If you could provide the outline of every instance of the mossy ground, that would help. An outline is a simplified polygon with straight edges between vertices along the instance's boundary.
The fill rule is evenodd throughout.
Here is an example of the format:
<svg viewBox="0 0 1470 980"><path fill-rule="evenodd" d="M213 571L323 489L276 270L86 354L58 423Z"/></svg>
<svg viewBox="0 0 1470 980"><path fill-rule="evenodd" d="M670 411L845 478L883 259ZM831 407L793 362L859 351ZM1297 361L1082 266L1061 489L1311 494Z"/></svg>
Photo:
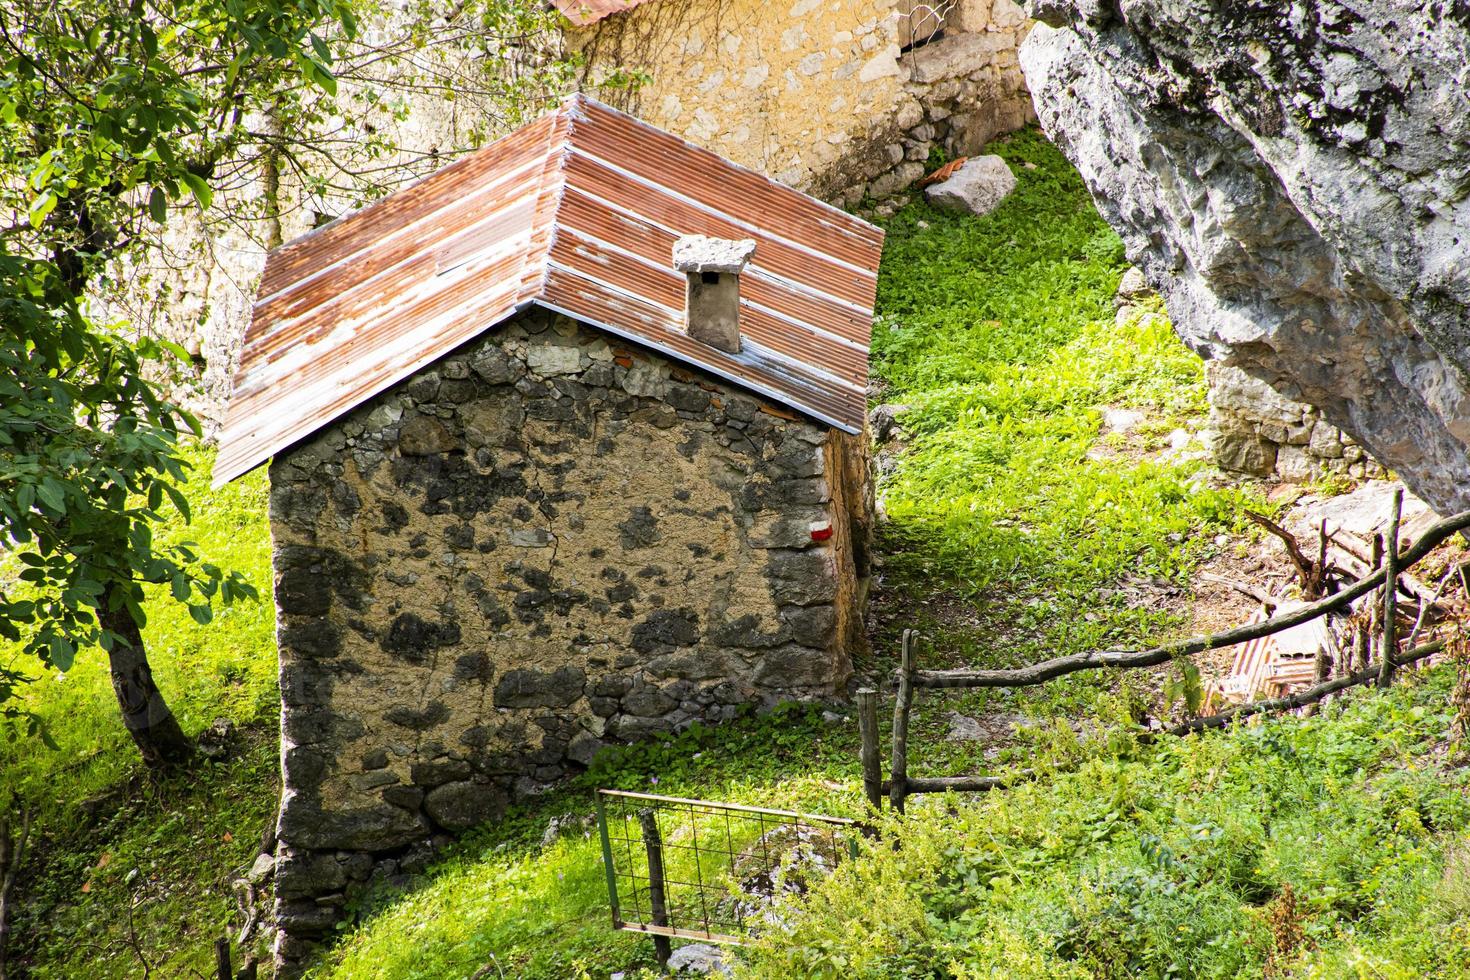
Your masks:
<svg viewBox="0 0 1470 980"><path fill-rule="evenodd" d="M880 841L791 913L790 931L744 954L749 975L768 977L1456 976L1470 898L1446 868L1466 868L1464 774L1443 764L1446 677L1442 671L1383 697L1365 693L1311 721L1292 720L1145 749L1129 733L1140 710L1162 711L1148 678L1073 679L1021 694L922 699L912 770L936 773L1022 765L1058 768L1056 777L990 797L915 800L900 850ZM1180 606L1145 602L1119 584L1142 576L1188 591L1190 573L1238 523L1241 491L1212 489L1199 460L1166 451L1170 432L1198 430L1205 405L1200 366L1157 316L1115 324L1111 298L1124 266L1120 246L1059 154L1032 131L997 144L1021 180L1015 196L986 219L946 215L914 202L889 220L873 361L886 401L905 404L903 448L882 488L887 511L870 674L888 671L900 628L920 628L924 663L1000 666L1098 646L1136 645L1184 627ZM62 748L25 744L0 748L4 790L39 804L44 841L23 876L20 955L37 977L141 976L140 954L160 977L207 970L210 941L233 916L228 881L247 866L275 803L275 652L269 603L240 608L202 629L161 601L150 603L149 638L162 683L191 732L222 714L248 726L235 761L155 785L140 780L98 662L38 682L29 694ZM590 788L600 785L851 815L860 808L855 724L804 708L608 753L578 782L466 837L413 892L365 901L314 975L339 978L575 977L651 967L649 943L610 930L598 843L584 828L541 843L550 817L590 812ZM217 494L194 490L200 550L269 587L263 479L258 475ZM950 710L978 716L1003 712L1020 722L999 752L946 738ZM1100 428L1105 407L1137 409L1146 419L1121 453ZM78 801L107 791L116 799L82 809Z"/></svg>

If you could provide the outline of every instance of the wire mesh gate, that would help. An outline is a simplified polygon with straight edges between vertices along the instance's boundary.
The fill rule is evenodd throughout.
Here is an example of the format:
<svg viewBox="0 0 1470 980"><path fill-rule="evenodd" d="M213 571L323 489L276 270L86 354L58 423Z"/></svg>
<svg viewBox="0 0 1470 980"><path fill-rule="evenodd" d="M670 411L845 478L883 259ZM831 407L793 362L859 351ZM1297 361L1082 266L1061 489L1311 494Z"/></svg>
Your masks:
<svg viewBox="0 0 1470 980"><path fill-rule="evenodd" d="M667 960L670 937L740 945L770 919L776 899L805 891L809 883L831 871L842 859L856 855L859 828L854 820L740 805L602 789L596 793L597 815L614 928L653 936L660 962Z"/></svg>

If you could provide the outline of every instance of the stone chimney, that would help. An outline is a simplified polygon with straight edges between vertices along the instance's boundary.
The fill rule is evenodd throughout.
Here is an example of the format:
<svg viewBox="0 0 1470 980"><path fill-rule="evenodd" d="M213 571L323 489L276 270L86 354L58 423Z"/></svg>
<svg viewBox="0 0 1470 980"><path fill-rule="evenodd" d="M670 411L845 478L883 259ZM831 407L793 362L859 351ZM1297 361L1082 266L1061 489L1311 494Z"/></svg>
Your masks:
<svg viewBox="0 0 1470 980"><path fill-rule="evenodd" d="M695 235L678 238L673 247L673 262L676 269L687 275L685 330L692 338L728 353L739 353L741 349L739 326L740 276L753 255L757 243L752 239L727 240Z"/></svg>

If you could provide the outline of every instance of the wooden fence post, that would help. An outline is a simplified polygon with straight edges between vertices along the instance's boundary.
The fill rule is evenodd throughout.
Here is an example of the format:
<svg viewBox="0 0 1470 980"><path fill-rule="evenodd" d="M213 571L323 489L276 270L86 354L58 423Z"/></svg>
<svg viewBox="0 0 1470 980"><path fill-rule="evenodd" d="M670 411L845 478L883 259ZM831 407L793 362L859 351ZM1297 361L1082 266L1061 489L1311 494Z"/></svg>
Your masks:
<svg viewBox="0 0 1470 980"><path fill-rule="evenodd" d="M231 959L230 940L226 937L215 940L216 967L218 980L234 980Z"/></svg>
<svg viewBox="0 0 1470 980"><path fill-rule="evenodd" d="M638 813L647 855L649 871L649 896L652 925L667 928L669 923L666 900L661 836L657 823L656 812L651 808L645 808ZM655 955L661 971L666 972L672 951L669 937L664 935L654 935Z"/></svg>
<svg viewBox="0 0 1470 980"><path fill-rule="evenodd" d="M907 790L907 742L909 718L913 695L913 662L912 647L915 630L905 628L902 638L900 668L892 738L890 805L896 813L904 813Z"/></svg>
<svg viewBox="0 0 1470 980"><path fill-rule="evenodd" d="M869 806L875 813L881 810L882 800L882 778L879 757L879 745L877 692L869 687L856 691L856 701L860 733L860 756L862 765L864 794Z"/></svg>
<svg viewBox="0 0 1470 980"><path fill-rule="evenodd" d="M1403 488L1396 488L1394 495L1387 542L1385 552L1385 574L1382 635L1383 648L1378 683L1379 688L1387 688L1391 684L1397 644L1396 631L1396 609L1399 562L1399 530L1402 512Z"/></svg>

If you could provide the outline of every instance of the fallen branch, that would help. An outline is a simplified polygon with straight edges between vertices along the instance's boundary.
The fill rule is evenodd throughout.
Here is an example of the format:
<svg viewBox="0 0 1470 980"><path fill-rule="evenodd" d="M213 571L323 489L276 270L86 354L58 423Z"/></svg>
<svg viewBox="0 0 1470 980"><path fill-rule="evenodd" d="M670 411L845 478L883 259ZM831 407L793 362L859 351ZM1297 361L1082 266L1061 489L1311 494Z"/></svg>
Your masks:
<svg viewBox="0 0 1470 980"><path fill-rule="evenodd" d="M1246 508L1243 512L1246 517L1282 541L1294 566L1297 570L1299 582L1304 598L1315 599L1322 596L1326 581L1326 569L1325 564L1314 563L1303 553L1295 536L1288 530L1263 515Z"/></svg>
<svg viewBox="0 0 1470 980"><path fill-rule="evenodd" d="M1406 646L1412 650L1424 625L1429 611L1437 605L1439 600L1450 580L1462 566L1456 566L1447 571L1438 584L1432 597L1426 601L1421 601L1415 624L1410 633Z"/></svg>
<svg viewBox="0 0 1470 980"><path fill-rule="evenodd" d="M1320 702L1328 696L1353 687L1376 683L1380 669L1375 666L1315 686L1290 697L1262 700L1243 705L1218 715L1193 719L1180 725L1158 731L1139 733L1139 743L1150 744L1161 736L1179 737L1208 730L1225 728L1231 722L1258 714L1296 709ZM1071 771L1072 767L1038 771L1029 769L1000 775L973 775L942 777L910 777L905 780L905 795L952 792L986 792L1036 780L1045 775ZM1425 659L1446 649L1447 640L1435 640L1394 658L1395 666L1401 668ZM884 780L881 789L886 794L891 792L892 782Z"/></svg>
<svg viewBox="0 0 1470 980"><path fill-rule="evenodd" d="M1266 591L1249 584L1207 572L1202 572L1199 577L1204 580L1225 586L1259 602L1269 613L1277 607L1279 600Z"/></svg>
<svg viewBox="0 0 1470 980"><path fill-rule="evenodd" d="M978 670L914 671L913 685L932 689L955 688L1023 687L1039 685L1061 676L1089 669L1149 667L1274 634L1310 621L1326 613L1343 608L1382 585L1386 571L1381 568L1331 596L1303 606L1288 613L1214 634L1173 641L1145 651L1096 651L1051 659L1026 667L1003 670ZM1406 567L1418 561L1453 534L1470 527L1470 512L1463 512L1434 524L1410 547L1400 554L1401 566Z"/></svg>

